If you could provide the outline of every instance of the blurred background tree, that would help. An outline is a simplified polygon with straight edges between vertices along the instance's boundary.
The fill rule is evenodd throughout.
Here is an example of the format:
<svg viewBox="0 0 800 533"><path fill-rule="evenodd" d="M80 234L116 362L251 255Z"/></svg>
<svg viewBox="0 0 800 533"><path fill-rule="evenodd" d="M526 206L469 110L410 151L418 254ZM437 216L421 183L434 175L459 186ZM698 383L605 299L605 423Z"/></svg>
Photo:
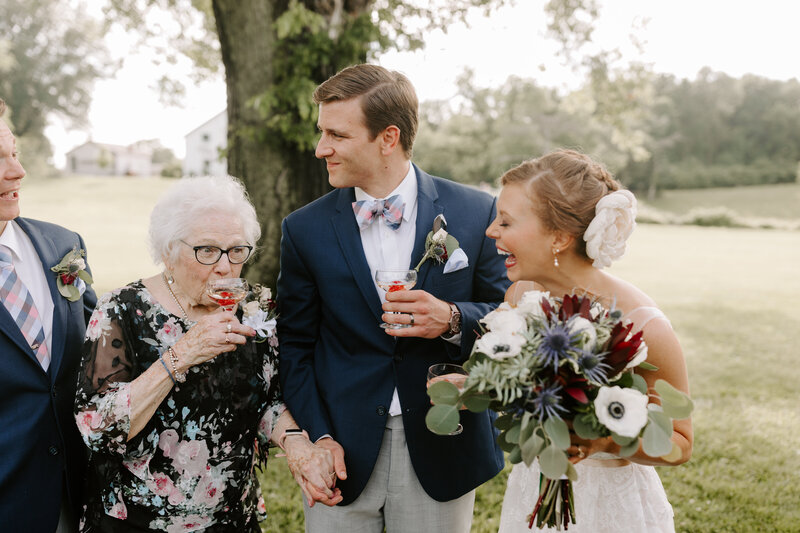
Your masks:
<svg viewBox="0 0 800 533"><path fill-rule="evenodd" d="M85 125L94 81L111 74L116 66L110 59L103 41L107 27L102 23L87 17L81 3L64 0L0 0L0 96L6 101L21 151L26 154L26 166L30 176L52 174L52 168L46 160L52 155L51 145L43 133L49 114L56 114L68 123L77 126Z"/></svg>

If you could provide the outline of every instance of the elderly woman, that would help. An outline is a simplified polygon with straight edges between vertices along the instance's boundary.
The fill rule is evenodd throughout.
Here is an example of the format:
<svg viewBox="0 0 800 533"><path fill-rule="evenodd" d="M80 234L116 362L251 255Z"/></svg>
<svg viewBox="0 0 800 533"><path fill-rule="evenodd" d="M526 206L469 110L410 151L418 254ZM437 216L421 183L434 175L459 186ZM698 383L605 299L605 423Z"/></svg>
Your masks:
<svg viewBox="0 0 800 533"><path fill-rule="evenodd" d="M256 215L240 183L232 178L193 178L180 180L162 197L152 212L150 226L152 257L164 267L162 272L103 295L88 326L76 401L76 420L84 440L91 450L88 499L81 525L82 531L260 531L258 523L264 509L253 463L266 461L270 441L285 449L290 468L312 504L315 498L333 505L342 499L330 476L334 466L330 453L310 443L283 406L277 375L277 341L254 342L255 330L239 322L240 313L225 311L205 294L207 281L238 276L261 234Z"/></svg>

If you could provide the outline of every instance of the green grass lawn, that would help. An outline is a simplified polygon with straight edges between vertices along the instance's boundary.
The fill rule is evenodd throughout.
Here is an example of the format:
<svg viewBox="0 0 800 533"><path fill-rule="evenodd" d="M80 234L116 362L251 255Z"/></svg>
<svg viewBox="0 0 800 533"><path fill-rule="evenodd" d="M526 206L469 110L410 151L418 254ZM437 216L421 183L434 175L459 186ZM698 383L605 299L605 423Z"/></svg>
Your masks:
<svg viewBox="0 0 800 533"><path fill-rule="evenodd" d="M670 318L685 350L696 408L694 417L695 441L693 460L679 467L658 469L676 513L676 530L688 533L800 532L800 489L797 484L800 467L800 407L795 363L800 359L798 336L800 329L800 232L675 226L640 225L633 237L628 255L611 271L635 283L654 297ZM86 240L98 290L104 291L156 271L147 253L145 241L148 216L158 194L170 183L165 179L134 179L75 178L50 181L31 181L23 185L23 215L54 221L81 232ZM271 517L263 531L276 533L304 531L300 494L281 459L273 459L262 477L262 488ZM507 471L478 489L473 533L496 532ZM800 193L800 186L775 186L774 199ZM750 195L754 203L757 186L737 189ZM795 195L795 218L800 202ZM701 195L708 191L691 191Z"/></svg>
<svg viewBox="0 0 800 533"><path fill-rule="evenodd" d="M723 188L669 190L663 191L655 201L647 203L657 209L678 214L685 214L695 208L726 207L745 217L789 219L800 219L800 183Z"/></svg>

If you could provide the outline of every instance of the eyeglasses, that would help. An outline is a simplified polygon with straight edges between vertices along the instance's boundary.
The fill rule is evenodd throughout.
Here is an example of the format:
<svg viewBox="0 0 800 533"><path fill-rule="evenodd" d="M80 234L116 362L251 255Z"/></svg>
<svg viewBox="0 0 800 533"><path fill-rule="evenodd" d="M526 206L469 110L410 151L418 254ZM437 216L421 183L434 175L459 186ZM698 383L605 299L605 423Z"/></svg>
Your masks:
<svg viewBox="0 0 800 533"><path fill-rule="evenodd" d="M193 246L180 239L181 243L191 247L194 251L196 260L201 264L206 265L214 265L219 261L223 254L227 254L228 260L231 264L242 264L248 259L253 249L253 246L245 245L232 247L228 249L222 249L216 246L208 245L203 245Z"/></svg>

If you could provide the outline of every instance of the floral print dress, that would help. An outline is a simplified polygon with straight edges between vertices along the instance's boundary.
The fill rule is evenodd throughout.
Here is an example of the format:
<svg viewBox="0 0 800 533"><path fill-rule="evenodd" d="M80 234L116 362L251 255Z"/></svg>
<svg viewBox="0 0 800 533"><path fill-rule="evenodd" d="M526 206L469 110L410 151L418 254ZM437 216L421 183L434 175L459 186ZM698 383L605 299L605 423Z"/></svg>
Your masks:
<svg viewBox="0 0 800 533"><path fill-rule="evenodd" d="M81 435L91 451L87 502L80 525L82 531L141 531L158 530L170 532L209 531L259 532L258 520L265 518L263 500L253 468L257 460L266 461L268 443L273 428L284 407L277 377L277 340L274 333L264 343L249 341L235 350L189 369L186 383L175 384L141 432L127 441L130 425L130 383L152 365L161 366L160 355L179 340L191 324L168 312L153 298L140 280L101 297L88 326L76 401L76 419Z"/></svg>

